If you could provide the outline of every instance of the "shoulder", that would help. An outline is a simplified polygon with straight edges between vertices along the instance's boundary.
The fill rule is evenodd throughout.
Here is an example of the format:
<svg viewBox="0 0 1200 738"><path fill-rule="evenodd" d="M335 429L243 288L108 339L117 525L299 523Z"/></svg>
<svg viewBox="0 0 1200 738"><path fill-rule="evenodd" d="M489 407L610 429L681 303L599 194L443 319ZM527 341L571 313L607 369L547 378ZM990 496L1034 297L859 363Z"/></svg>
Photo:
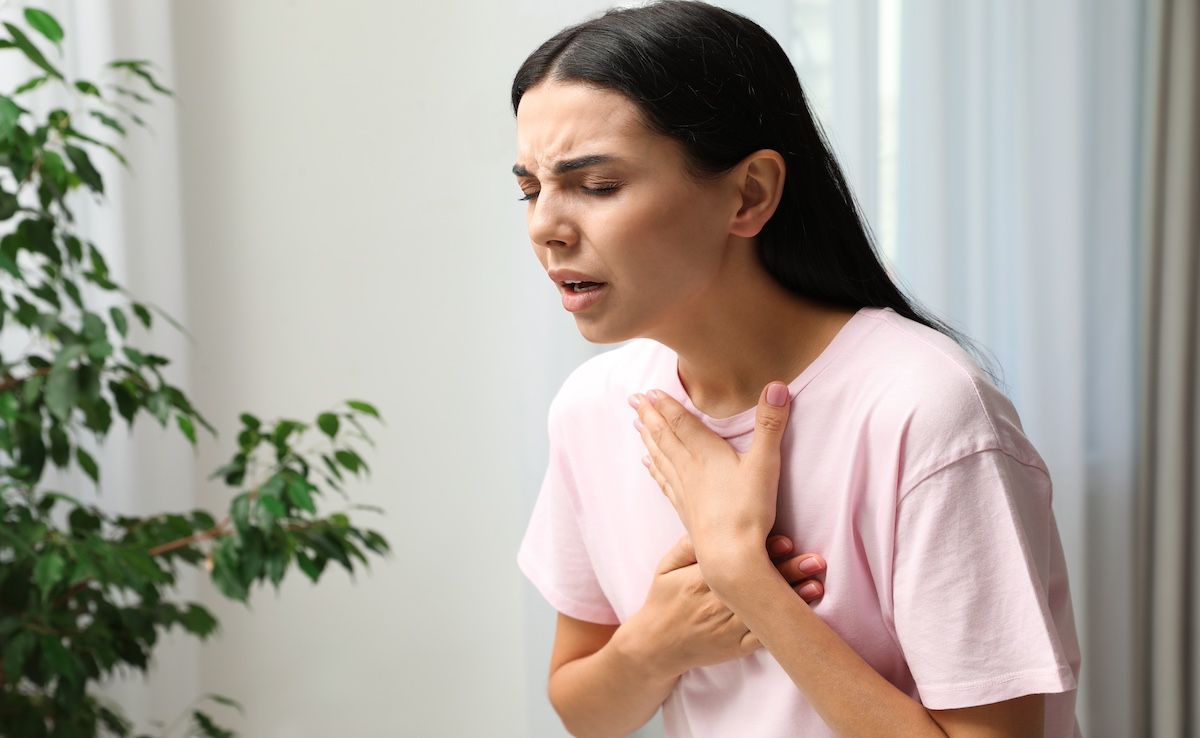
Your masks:
<svg viewBox="0 0 1200 738"><path fill-rule="evenodd" d="M884 432L897 433L904 450L902 461L905 481L910 484L941 467L975 453L996 449L1025 464L1045 469L1045 463L1026 436L1016 408L967 352L947 335L889 310L874 310L869 317L880 323L864 343L855 370L871 422Z"/></svg>
<svg viewBox="0 0 1200 738"><path fill-rule="evenodd" d="M643 390L654 381L668 365L674 370L670 360L674 356L667 347L650 339L639 338L628 341L617 347L599 353L585 360L566 376L551 402L549 412L552 419L565 414L594 411L618 401L624 403L629 394Z"/></svg>

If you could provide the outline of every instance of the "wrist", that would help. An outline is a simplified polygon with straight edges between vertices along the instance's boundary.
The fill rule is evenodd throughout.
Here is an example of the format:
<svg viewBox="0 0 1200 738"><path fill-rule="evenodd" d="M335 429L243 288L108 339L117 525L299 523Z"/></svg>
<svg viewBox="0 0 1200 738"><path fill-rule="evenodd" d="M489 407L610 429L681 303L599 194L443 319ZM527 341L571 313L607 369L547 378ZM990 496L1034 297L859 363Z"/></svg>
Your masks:
<svg viewBox="0 0 1200 738"><path fill-rule="evenodd" d="M679 678L686 669L679 668L672 663L660 644L661 639L655 638L644 628L644 621L635 614L615 631L607 646L612 650L613 658L620 662L621 668L625 671L636 674L641 678L653 681L672 681Z"/></svg>
<svg viewBox="0 0 1200 738"><path fill-rule="evenodd" d="M700 565L706 584L720 598L727 601L737 594L739 587L755 579L766 571L778 573L764 545L756 542L752 545L728 546L706 551ZM698 559L702 556L698 553Z"/></svg>

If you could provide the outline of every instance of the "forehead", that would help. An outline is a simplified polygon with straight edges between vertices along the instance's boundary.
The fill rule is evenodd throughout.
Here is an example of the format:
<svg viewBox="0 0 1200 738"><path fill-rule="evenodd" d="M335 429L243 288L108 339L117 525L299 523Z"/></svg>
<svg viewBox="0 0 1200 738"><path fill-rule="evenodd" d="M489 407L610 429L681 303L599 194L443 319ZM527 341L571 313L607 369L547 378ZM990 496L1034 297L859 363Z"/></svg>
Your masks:
<svg viewBox="0 0 1200 738"><path fill-rule="evenodd" d="M531 88L522 96L517 113L517 162L535 173L561 159L597 153L609 153L637 158L647 156L663 142L641 123L636 106L620 93L576 83L545 82Z"/></svg>

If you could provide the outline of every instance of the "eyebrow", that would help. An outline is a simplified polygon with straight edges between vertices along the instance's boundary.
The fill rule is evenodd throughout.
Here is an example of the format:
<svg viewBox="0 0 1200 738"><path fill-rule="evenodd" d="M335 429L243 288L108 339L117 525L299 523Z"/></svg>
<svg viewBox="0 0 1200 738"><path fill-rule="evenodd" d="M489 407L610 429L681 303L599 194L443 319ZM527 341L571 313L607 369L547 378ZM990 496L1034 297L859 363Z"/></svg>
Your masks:
<svg viewBox="0 0 1200 738"><path fill-rule="evenodd" d="M559 161L553 167L553 173L560 174L600 164L621 161L619 157L607 154L595 154ZM513 164L512 173L517 176L532 176L526 168L519 164Z"/></svg>

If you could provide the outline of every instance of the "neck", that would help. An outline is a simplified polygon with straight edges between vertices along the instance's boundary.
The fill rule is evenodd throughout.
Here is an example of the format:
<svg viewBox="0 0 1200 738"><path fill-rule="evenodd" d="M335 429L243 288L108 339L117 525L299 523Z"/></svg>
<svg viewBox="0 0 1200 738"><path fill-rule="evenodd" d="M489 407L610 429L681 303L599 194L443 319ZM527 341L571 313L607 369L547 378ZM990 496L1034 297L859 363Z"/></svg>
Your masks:
<svg viewBox="0 0 1200 738"><path fill-rule="evenodd" d="M698 410L712 417L725 418L756 406L762 389L772 381L790 382L817 358L855 311L801 298L777 283L762 267L755 254L752 241L731 244L730 255L710 289L678 313L681 317L669 328L649 336L673 349L678 355L678 374L685 390Z"/></svg>

